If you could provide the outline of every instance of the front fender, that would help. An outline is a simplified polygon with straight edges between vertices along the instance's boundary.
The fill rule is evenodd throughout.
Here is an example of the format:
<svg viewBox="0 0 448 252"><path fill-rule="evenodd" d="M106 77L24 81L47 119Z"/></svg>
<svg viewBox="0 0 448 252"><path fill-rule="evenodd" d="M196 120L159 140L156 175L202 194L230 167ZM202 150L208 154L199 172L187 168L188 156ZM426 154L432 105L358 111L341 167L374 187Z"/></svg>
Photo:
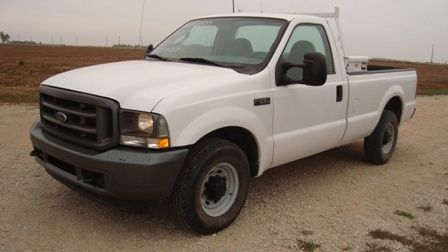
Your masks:
<svg viewBox="0 0 448 252"><path fill-rule="evenodd" d="M246 110L236 107L226 107L224 108L219 108L208 111L198 116L193 120L186 124L182 130L177 136L174 144L180 146L193 144L209 133L221 128L234 126L244 128L253 133L254 136L259 136L263 130L255 125L262 123L254 114L253 114Z"/></svg>
<svg viewBox="0 0 448 252"><path fill-rule="evenodd" d="M271 131L271 125L267 125L259 116L251 111L240 107L232 106L226 106L224 107L219 107L206 111L201 114L194 117L194 119L188 122L184 121L183 122L182 128L175 128L177 124L173 124L172 135L170 128L170 133L172 141L172 146L186 146L193 145L199 141L202 138L212 132L227 127L239 127L245 129L251 133L254 137L258 147L258 151L260 159L260 164L259 175L266 169L269 167L272 161L273 149L273 141Z"/></svg>

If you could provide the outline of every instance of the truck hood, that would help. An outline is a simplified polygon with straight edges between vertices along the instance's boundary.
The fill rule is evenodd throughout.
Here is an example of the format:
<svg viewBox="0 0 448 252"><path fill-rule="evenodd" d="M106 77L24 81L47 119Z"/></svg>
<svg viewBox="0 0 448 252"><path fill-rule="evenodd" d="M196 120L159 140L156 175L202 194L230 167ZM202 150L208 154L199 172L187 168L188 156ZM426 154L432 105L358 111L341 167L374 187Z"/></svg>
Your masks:
<svg viewBox="0 0 448 252"><path fill-rule="evenodd" d="M174 62L149 61L142 60L138 61L127 61L97 65L73 70L56 75L44 81L42 84L46 85L104 97L115 100L119 103L121 108L144 111L152 111L155 106L164 98L174 93L180 92L185 89L190 89L199 85L210 85L218 80L240 78L245 75L236 72L232 69L212 66Z"/></svg>

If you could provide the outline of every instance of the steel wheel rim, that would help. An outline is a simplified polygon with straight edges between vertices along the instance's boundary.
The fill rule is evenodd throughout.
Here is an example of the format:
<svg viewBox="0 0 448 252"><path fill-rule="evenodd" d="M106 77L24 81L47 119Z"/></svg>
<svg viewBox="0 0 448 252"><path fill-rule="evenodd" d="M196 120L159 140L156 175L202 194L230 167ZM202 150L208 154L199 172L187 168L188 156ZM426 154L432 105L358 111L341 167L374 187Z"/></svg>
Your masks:
<svg viewBox="0 0 448 252"><path fill-rule="evenodd" d="M201 206L204 212L208 215L214 217L220 216L227 212L231 208L235 201L238 193L239 185L238 173L233 165L226 163L221 163L216 165L209 171L201 185L200 198ZM222 188L225 183L225 190Z"/></svg>
<svg viewBox="0 0 448 252"><path fill-rule="evenodd" d="M386 154L390 152L393 146L394 141L395 137L395 130L392 124L388 124L385 129L383 134L382 141L382 152Z"/></svg>

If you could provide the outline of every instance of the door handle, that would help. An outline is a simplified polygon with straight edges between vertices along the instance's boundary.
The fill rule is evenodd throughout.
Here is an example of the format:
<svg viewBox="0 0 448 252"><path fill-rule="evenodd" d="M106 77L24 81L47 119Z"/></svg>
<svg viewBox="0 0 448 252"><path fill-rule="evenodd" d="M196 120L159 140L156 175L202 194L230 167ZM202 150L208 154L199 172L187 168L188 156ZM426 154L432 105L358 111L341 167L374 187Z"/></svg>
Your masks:
<svg viewBox="0 0 448 252"><path fill-rule="evenodd" d="M342 85L338 85L337 87L336 94L336 102L341 102L343 99L343 87Z"/></svg>

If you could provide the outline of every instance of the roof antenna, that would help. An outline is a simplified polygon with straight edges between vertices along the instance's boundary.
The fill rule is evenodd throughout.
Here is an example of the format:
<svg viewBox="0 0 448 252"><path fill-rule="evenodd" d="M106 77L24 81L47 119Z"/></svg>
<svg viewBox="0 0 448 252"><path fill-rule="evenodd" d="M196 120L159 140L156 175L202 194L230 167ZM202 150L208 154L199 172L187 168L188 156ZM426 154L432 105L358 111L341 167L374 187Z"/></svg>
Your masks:
<svg viewBox="0 0 448 252"><path fill-rule="evenodd" d="M434 52L435 48L435 44L433 41L432 48L431 59L431 63L435 63L433 62L434 58Z"/></svg>
<svg viewBox="0 0 448 252"><path fill-rule="evenodd" d="M140 27L139 34L139 40L138 44L140 48L141 47L142 41L142 27L143 23L144 13L145 4L146 0L143 0L143 4L142 8L141 17Z"/></svg>

